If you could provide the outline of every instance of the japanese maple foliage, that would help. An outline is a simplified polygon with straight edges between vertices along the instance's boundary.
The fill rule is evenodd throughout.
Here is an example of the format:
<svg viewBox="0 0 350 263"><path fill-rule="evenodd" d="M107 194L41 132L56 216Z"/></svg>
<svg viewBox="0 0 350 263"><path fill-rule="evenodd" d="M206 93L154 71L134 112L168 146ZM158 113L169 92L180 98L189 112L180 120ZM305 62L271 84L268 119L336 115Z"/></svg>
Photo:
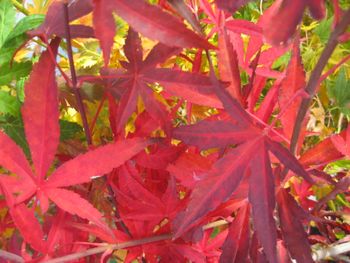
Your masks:
<svg viewBox="0 0 350 263"><path fill-rule="evenodd" d="M350 157L350 127L345 121L337 126L339 133L314 142L309 138L314 134L307 129L310 118L310 101L321 84L320 79L323 68L350 23L350 11L339 12L338 0L332 4L338 13L329 41L314 71L308 76L302 61L301 46L304 40L299 27L306 10L317 20L325 16L325 0L275 0L261 15L256 23L239 18L234 15L252 1L166 0L153 1L139 0L52 0L42 25L26 34L44 47L24 86L24 102L20 109L28 154L5 130L0 130L0 180L3 214L0 218L1 229L14 229L4 242L1 238L0 258L8 262L105 262L111 259L123 262L249 262L312 262L324 259L317 249L322 245L331 247L340 241L340 231L345 241L349 239L350 225L344 214L349 212L349 172L345 170L330 172L326 169L332 162ZM87 39L94 39L102 62L92 71L76 69L75 64L80 57L74 55ZM80 136L67 140L61 138L60 123L74 109L83 126ZM290 60L283 66L275 66L276 61L290 52ZM101 95L90 97L86 89L91 86L99 90ZM329 254L334 260L343 259L337 254Z"/></svg>

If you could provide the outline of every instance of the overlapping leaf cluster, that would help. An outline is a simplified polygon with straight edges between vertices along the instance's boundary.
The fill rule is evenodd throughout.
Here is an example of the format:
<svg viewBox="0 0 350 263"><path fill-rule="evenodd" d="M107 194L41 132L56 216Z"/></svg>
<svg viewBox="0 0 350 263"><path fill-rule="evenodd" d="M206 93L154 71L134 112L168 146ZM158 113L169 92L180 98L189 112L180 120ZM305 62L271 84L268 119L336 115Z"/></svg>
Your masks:
<svg viewBox="0 0 350 263"><path fill-rule="evenodd" d="M344 68L335 81L336 89L329 92L341 107L338 128L339 134L310 143L315 131L309 128L313 114L300 119L298 112L310 95L306 87L308 80L302 60L300 46L305 40L298 29L307 9L314 19L325 18L325 5L323 0L277 0L261 15L256 23L237 18L234 14L251 1L191 1L175 0L152 2L141 0L72 0L67 2L53 0L44 18L39 15L26 16L15 25L14 8L9 1L0 2L0 17L5 21L0 41L0 65L1 69L0 84L7 85L0 93L0 127L0 181L3 213L0 226L13 232L1 238L3 249L28 262L42 262L72 254L72 260L89 257L90 262L118 259L127 262L261 262L313 262L319 255L311 252L322 245L329 245L349 238L349 171L337 168L337 160L347 161L350 155L350 128L347 124L346 72ZM45 47L35 63L27 57L18 59L18 53L27 41L34 41ZM82 61L80 56L70 54L71 44L93 60L75 71L72 62ZM338 16L334 26L343 18L340 6L334 1L334 13ZM18 122L17 134L7 128L12 118ZM299 138L293 138L293 131L298 124L302 126ZM284 66L277 63L290 53L290 59ZM73 121L72 112L76 112L78 124L82 120L83 128ZM288 150L293 139L298 147L296 151ZM101 250L93 253L89 248L101 244ZM346 43L349 35L341 31L342 42ZM342 61L330 69L335 71L347 61ZM6 31L10 26L15 28L11 33Z"/></svg>

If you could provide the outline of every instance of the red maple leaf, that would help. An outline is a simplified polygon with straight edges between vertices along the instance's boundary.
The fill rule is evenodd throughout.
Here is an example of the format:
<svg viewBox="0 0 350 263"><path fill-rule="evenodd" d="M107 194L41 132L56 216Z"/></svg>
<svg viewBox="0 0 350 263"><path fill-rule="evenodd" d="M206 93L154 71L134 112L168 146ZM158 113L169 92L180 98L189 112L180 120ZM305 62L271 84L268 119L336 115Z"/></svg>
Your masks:
<svg viewBox="0 0 350 263"><path fill-rule="evenodd" d="M270 152L285 166L308 181L313 183L312 179L293 155L279 143L269 138L268 131L253 121L236 100L232 98L212 74L212 80L218 96L222 101L226 110L236 122L224 121L200 122L196 124L179 128L174 131L174 137L182 140L188 144L193 144L202 148L227 147L233 144L237 146L216 162L207 176L197 184L191 195L190 201L187 209L178 216L178 221L175 227L175 237L179 237L193 226L211 211L230 198L245 176L249 176L249 201L252 206L253 219L258 238L262 245L269 262L277 262L276 246L277 236L273 213L275 205L275 181L271 166ZM201 137L199 141L197 136Z"/></svg>
<svg viewBox="0 0 350 263"><path fill-rule="evenodd" d="M25 88L26 96L22 111L26 138L29 145L34 168L33 172L21 149L4 133L0 132L1 157L0 164L19 177L1 176L0 182L13 219L26 241L31 244L33 248L42 252L46 250L44 242L43 233L40 229L40 225L35 218L33 210L27 207L24 202L31 199L34 194L43 212L47 211L49 207L49 199L62 209L70 213L89 220L109 232L106 224L102 219L102 214L87 201L72 191L61 188L92 181L93 176L102 176L131 158L150 144L150 140L138 138L123 140L97 148L79 156L65 163L59 167L46 179L48 171L53 162L59 141L58 106L57 87L55 79L55 64L53 60L56 54L60 40L55 38L48 47L51 51L45 51L41 56L39 62L35 65ZM31 234L33 230L37 231L36 235Z"/></svg>
<svg viewBox="0 0 350 263"><path fill-rule="evenodd" d="M108 0L95 0L94 5L93 16L94 26L97 38L100 40L102 49L104 54L105 65L108 65L110 52L113 42L113 38L115 34L115 24L112 12L114 12L126 21L133 29L147 37L161 42L171 47L196 47L206 49L215 48L210 44L197 34L187 28L179 19L164 11L158 6L148 4L143 0L136 0L131 2L127 0L116 0L112 1Z"/></svg>
<svg viewBox="0 0 350 263"><path fill-rule="evenodd" d="M118 132L122 131L127 121L136 108L138 98L141 97L146 109L154 119L164 122L167 118L168 114L164 106L156 99L152 90L148 85L157 82L159 83L170 93L177 96L182 97L193 103L209 105L215 107L221 107L221 104L215 96L211 87L210 80L207 76L199 74L164 68L157 68L156 66L164 61L169 57L179 52L179 48L170 47L160 43L155 46L144 61L140 35L131 28L130 28L125 42L124 51L128 61L121 63L125 70L124 72L107 70L102 71L102 74L109 79L116 79L113 84L109 86L109 92L113 94L119 101L119 105L116 113L117 117L116 123Z"/></svg>

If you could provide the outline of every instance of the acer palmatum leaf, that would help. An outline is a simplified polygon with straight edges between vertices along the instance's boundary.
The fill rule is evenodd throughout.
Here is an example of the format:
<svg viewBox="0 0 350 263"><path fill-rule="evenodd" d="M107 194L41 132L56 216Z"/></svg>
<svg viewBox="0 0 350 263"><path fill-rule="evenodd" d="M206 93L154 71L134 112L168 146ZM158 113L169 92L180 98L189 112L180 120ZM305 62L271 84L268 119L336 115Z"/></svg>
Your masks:
<svg viewBox="0 0 350 263"><path fill-rule="evenodd" d="M269 42L275 45L279 45L281 43L285 43L293 36L306 8L309 7L312 15L316 18L319 19L323 18L324 14L324 0L314 0L310 1L298 0L276 0L273 4L266 12L264 15L267 22L263 25L264 31L264 35Z"/></svg>
<svg viewBox="0 0 350 263"><path fill-rule="evenodd" d="M240 73L238 63L237 53L232 44L230 38L225 30L219 34L218 45L219 45L218 58L220 62L219 67L220 76L222 81L229 82L230 84L227 89L232 96L239 101L242 102L241 93L241 84Z"/></svg>
<svg viewBox="0 0 350 263"><path fill-rule="evenodd" d="M255 114L259 119L266 123L267 123L273 112L275 108L278 101L278 95L279 89L280 87L278 82L277 82L270 88L264 99L261 103L259 108L258 109Z"/></svg>
<svg viewBox="0 0 350 263"><path fill-rule="evenodd" d="M44 21L42 25L36 29L28 32L31 37L37 36L42 37L46 41L53 35L55 35L64 38L65 36L65 23L63 18L64 16L64 5L63 1L54 1L49 7ZM86 15L92 11L92 0L70 0L68 4L69 21L72 21ZM94 37L94 33L92 28L88 26L82 25L70 25L71 35L73 37Z"/></svg>
<svg viewBox="0 0 350 263"><path fill-rule="evenodd" d="M111 50L114 42L114 38L116 34L116 24L113 15L112 11L113 9L111 0L93 0L93 24L96 37L99 39L101 48L103 53L104 63L105 66L108 66L110 55Z"/></svg>
<svg viewBox="0 0 350 263"><path fill-rule="evenodd" d="M154 46L145 59L142 64L142 70L146 70L150 68L154 68L159 64L164 63L168 58L181 52L181 48L176 47L172 47L159 42L158 44Z"/></svg>
<svg viewBox="0 0 350 263"><path fill-rule="evenodd" d="M108 232L109 231L113 236L113 234L109 229L106 223L102 219L103 215L86 200L76 193L65 189L55 188L46 188L45 193L49 199L53 201L58 207L67 212L74 215L75 214L82 218L89 220L95 224Z"/></svg>
<svg viewBox="0 0 350 263"><path fill-rule="evenodd" d="M289 150L288 150L279 143L269 139L266 139L266 147L268 147L269 151L275 155L278 159L278 160L292 171L297 175L302 177L307 181L313 185L314 181L311 177L305 170L298 160L291 154Z"/></svg>
<svg viewBox="0 0 350 263"><path fill-rule="evenodd" d="M180 237L208 213L218 207L224 201L228 200L237 187L244 176L252 154L256 150L255 147L256 141L254 140L241 145L215 163L212 169L205 178L197 183L196 187L193 191L190 198L191 199L185 211L178 215L176 224L174 226L175 229L174 238Z"/></svg>
<svg viewBox="0 0 350 263"><path fill-rule="evenodd" d="M310 245L307 238L307 235L304 230L304 227L301 221L304 218L301 218L302 214L297 210L301 210L301 209L293 198L285 189L282 188L278 190L277 198L279 215L282 235L286 245L292 257L298 261L296 262L310 263L314 262L311 256L311 250Z"/></svg>
<svg viewBox="0 0 350 263"><path fill-rule="evenodd" d="M184 0L168 0L169 4L186 20L197 33L201 35L202 33L202 29L200 24L196 17L192 12L192 11L189 7Z"/></svg>
<svg viewBox="0 0 350 263"><path fill-rule="evenodd" d="M341 136L340 135L332 136L330 137L333 144L337 150L345 156L346 156L350 157L350 126L349 124L347 128L344 132L346 137L345 139Z"/></svg>
<svg viewBox="0 0 350 263"><path fill-rule="evenodd" d="M290 105L289 101L293 96L293 95L302 89L305 89L306 81L306 75L301 59L300 51L299 47L300 43L298 36L294 41L292 53L292 57L287 69L285 78L281 82L279 92L279 101L280 109L283 110L288 105L287 111L286 109L280 119L282 123L284 133L288 139L291 139L295 121L296 120L297 112L301 102L301 97L297 97ZM299 140L303 140L303 136L300 136Z"/></svg>
<svg viewBox="0 0 350 263"><path fill-rule="evenodd" d="M166 122L168 114L163 104L156 99L154 92L150 89L149 84L158 83L164 86L165 91L177 96L183 97L189 101L203 105L221 108L222 106L214 94L210 80L208 77L200 74L184 72L167 68L156 68L157 64L164 62L170 56L174 55L180 49L167 47L163 44L157 44L150 52L144 61L141 61L143 55L140 35L130 27L124 48L124 51L129 61L122 64L126 71L122 76L113 74L113 72L105 70L104 72L112 78L114 77L118 80L117 85L110 86L110 91L119 101L119 106L117 110L116 117L117 131L122 132L126 123L136 108L138 98L141 97L147 112L155 119L164 124Z"/></svg>
<svg viewBox="0 0 350 263"><path fill-rule="evenodd" d="M44 234L40 224L36 218L34 212L33 208L27 208L27 206L23 204L20 204L10 208L10 213L12 218L16 226L19 230L25 241L32 246L36 250L45 253L46 247L44 240Z"/></svg>
<svg viewBox="0 0 350 263"><path fill-rule="evenodd" d="M255 129L248 129L245 127L241 127L230 121L212 120L204 120L192 125L181 126L173 130L173 137L182 141L189 145L195 145L201 150L218 147L224 148L232 144L244 143L246 141L255 138L257 133Z"/></svg>
<svg viewBox="0 0 350 263"><path fill-rule="evenodd" d="M206 49L212 49L214 47L201 37L192 31L186 28L186 26L177 18L165 12L157 6L151 5L142 0L136 0L131 2L127 0L113 0L114 9L117 14L130 24L130 26L145 36L163 43L170 46L183 47L196 47Z"/></svg>
<svg viewBox="0 0 350 263"><path fill-rule="evenodd" d="M26 139L30 148L31 155L35 169L35 173L39 180L43 180L46 173L53 162L59 141L60 132L58 118L59 120L58 97L57 85L55 78L55 65L54 61L60 41L57 37L48 47L52 51L46 50L41 56L38 63L34 65L33 69L28 81L25 86L25 101L22 108L22 112Z"/></svg>
<svg viewBox="0 0 350 263"><path fill-rule="evenodd" d="M25 180L32 181L34 177L33 173L29 164L21 148L9 137L4 132L0 131L0 165Z"/></svg>
<svg viewBox="0 0 350 263"><path fill-rule="evenodd" d="M218 108L223 108L222 104L217 98L214 93L211 83L208 77L204 75L196 73L191 73L183 71L177 70L173 70L165 68L159 68L150 70L144 72L144 79L150 83L157 82L164 86L166 92L168 92L172 95L186 99L189 102L194 103L200 105L208 106Z"/></svg>
<svg viewBox="0 0 350 263"><path fill-rule="evenodd" d="M307 167L311 165L319 165L319 166L327 164L329 162L335 161L342 158L343 154L337 150L332 141L332 137L328 137L322 141L306 151L302 154L299 160L301 164L305 167ZM346 131L342 131L341 133L337 135L332 135L335 136L341 136L345 141L346 135Z"/></svg>
<svg viewBox="0 0 350 263"><path fill-rule="evenodd" d="M137 138L127 139L103 146L100 147L94 150L91 150L84 154L80 155L73 159L64 163L51 175L45 183L46 188L64 187L83 183L91 181L93 176L101 176L109 172L114 168L118 167L141 151L150 144L152 143L152 140ZM97 163L96 160L100 160Z"/></svg>
<svg viewBox="0 0 350 263"><path fill-rule="evenodd" d="M234 12L236 11L242 6L246 4L252 0L216 0L217 6L221 9L222 9L226 10L230 12Z"/></svg>
<svg viewBox="0 0 350 263"><path fill-rule="evenodd" d="M143 58L143 51L142 46L141 39L139 36L138 32L137 32L131 28L129 28L128 34L126 39L125 42L124 49L125 55L129 62L129 65L132 65L134 71L137 72L142 62Z"/></svg>
<svg viewBox="0 0 350 263"><path fill-rule="evenodd" d="M249 195L249 201L252 205L252 213L254 226L259 240L270 263L277 263L276 245L277 239L277 229L273 215L275 204L275 192L274 177L272 172L270 160L265 141L262 141L256 145L255 152L250 162Z"/></svg>
<svg viewBox="0 0 350 263"><path fill-rule="evenodd" d="M248 258L250 238L250 221L249 223L250 215L250 204L246 204L240 208L237 215L235 219L231 224L225 241L222 247L223 252L220 257L220 263L239 263L241 259Z"/></svg>

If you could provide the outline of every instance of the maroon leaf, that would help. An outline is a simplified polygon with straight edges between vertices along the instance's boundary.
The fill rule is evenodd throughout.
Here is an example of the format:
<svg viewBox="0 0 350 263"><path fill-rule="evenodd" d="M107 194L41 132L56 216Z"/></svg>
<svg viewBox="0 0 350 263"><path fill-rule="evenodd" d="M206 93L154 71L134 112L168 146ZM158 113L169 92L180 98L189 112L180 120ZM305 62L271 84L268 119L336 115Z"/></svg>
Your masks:
<svg viewBox="0 0 350 263"><path fill-rule="evenodd" d="M188 23L192 26L193 29L197 31L197 33L202 34L202 31L200 23L198 21L194 15L191 10L186 4L184 0L168 0L169 4L185 19L186 19Z"/></svg>
<svg viewBox="0 0 350 263"><path fill-rule="evenodd" d="M231 122L227 121L214 121L204 120L196 124L190 125L182 126L174 130L173 135L176 138L181 140L190 145L196 145L200 150L206 149L213 148L217 147L224 148L232 144L242 143L248 140L256 137L256 131L253 129L246 129L246 127L242 127L235 125Z"/></svg>
<svg viewBox="0 0 350 263"><path fill-rule="evenodd" d="M175 238L179 237L194 225L204 216L209 212L218 207L221 203L226 201L232 194L238 186L244 175L252 153L255 151L256 140L252 142L248 142L235 149L217 162L213 167L208 176L197 184L196 187L192 193L190 201L187 208L183 213L178 215L178 221L175 227L174 239Z"/></svg>
<svg viewBox="0 0 350 263"><path fill-rule="evenodd" d="M231 224L226 240L222 247L223 251L220 258L220 262L222 263L237 262L241 262L242 259L248 258L249 249L250 233L250 226L249 222L250 216L250 207L248 203L240 208L238 214L235 219Z"/></svg>
<svg viewBox="0 0 350 263"><path fill-rule="evenodd" d="M267 146L269 149L279 160L282 163L291 170L298 175L301 176L307 181L311 183L314 183L313 179L310 176L304 169L302 166L294 156L285 148L280 144L271 140L267 140Z"/></svg>
<svg viewBox="0 0 350 263"><path fill-rule="evenodd" d="M142 70L144 71L148 69L156 67L157 65L162 63L170 57L177 54L181 52L181 48L168 46L161 43L158 43L149 53L144 61L142 66Z"/></svg>
<svg viewBox="0 0 350 263"><path fill-rule="evenodd" d="M117 131L119 132L123 130L125 125L133 112L134 112L137 104L137 100L139 95L139 90L140 90L142 86L141 87L135 78L128 80L123 83L119 86L119 88L123 88L125 91L122 95L117 112L117 116L116 120L117 124Z"/></svg>
<svg viewBox="0 0 350 263"><path fill-rule="evenodd" d="M314 0L310 1L298 0L277 0L264 15L267 22L263 26L264 30L264 34L267 40L271 43L275 45L288 41L295 31L297 26L300 22L303 14L306 7L310 7L311 12L315 18L320 19L323 17L324 13L323 9L324 1L322 0Z"/></svg>
<svg viewBox="0 0 350 263"><path fill-rule="evenodd" d="M222 9L226 10L230 12L234 12L242 6L252 0L216 0L217 6Z"/></svg>
<svg viewBox="0 0 350 263"><path fill-rule="evenodd" d="M50 6L46 15L44 23L36 29L29 32L28 34L33 37L38 36L44 37L47 41L53 34L60 36L65 36L65 22L63 18L64 16L64 3L60 1L54 1ZM69 21L72 21L89 13L92 11L92 4L91 0L70 0L68 5ZM82 32L75 29L78 29L75 25L71 28L73 29L71 33L72 37L80 37L86 35L85 31L82 35ZM86 29L88 27L79 25L80 29L82 27ZM89 35L93 32L89 30Z"/></svg>
<svg viewBox="0 0 350 263"><path fill-rule="evenodd" d="M311 263L314 262L311 256L311 249L302 223L301 222L300 214L298 213L301 208L297 204L295 201L288 193L285 189L281 188L278 193L277 197L279 216L281 224L282 235L286 245L292 257L299 262Z"/></svg>
<svg viewBox="0 0 350 263"><path fill-rule="evenodd" d="M269 155L265 148L266 148L265 142L263 141L258 145L256 147L256 151L250 163L250 181L249 200L252 205L254 227L256 230L258 238L263 247L268 260L272 263L277 263L276 244L277 240L277 236L275 222L273 214L275 203L275 192L274 181Z"/></svg>
<svg viewBox="0 0 350 263"><path fill-rule="evenodd" d="M124 51L130 65L132 65L132 69L136 72L138 72L140 65L142 62L143 52L142 48L141 39L138 34L139 33L135 32L132 28L130 28L126 39L125 42Z"/></svg>
<svg viewBox="0 0 350 263"><path fill-rule="evenodd" d="M196 104L219 108L222 108L222 104L220 102L216 97L209 78L206 76L199 74L186 72L177 70L172 70L163 68L161 69L155 69L147 71L145 73L144 79L149 82L158 82L164 86L165 90L172 94L176 96L181 97L191 102Z"/></svg>

